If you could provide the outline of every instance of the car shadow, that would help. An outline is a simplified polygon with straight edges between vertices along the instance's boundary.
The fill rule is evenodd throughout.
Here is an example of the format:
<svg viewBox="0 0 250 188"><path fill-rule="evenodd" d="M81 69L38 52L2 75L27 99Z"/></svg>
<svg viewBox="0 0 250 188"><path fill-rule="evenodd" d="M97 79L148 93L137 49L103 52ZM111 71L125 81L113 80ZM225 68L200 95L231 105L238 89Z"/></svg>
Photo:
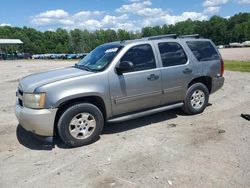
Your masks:
<svg viewBox="0 0 250 188"><path fill-rule="evenodd" d="M179 116L191 116L187 114L180 108L176 108L178 109L169 110L153 114L139 118L126 121L119 123L107 123L106 127L105 125L102 134L113 134L122 132L138 128L160 122L176 118ZM209 103L208 102L207 107L213 106L211 105L213 104Z"/></svg>
<svg viewBox="0 0 250 188"><path fill-rule="evenodd" d="M122 132L130 130L135 129L153 124L171 119L177 118L180 113L181 113L179 109L175 109L175 110L166 111L154 114L153 114L139 118L126 121L118 123L109 123L105 126L104 127L102 134L113 134Z"/></svg>
<svg viewBox="0 0 250 188"><path fill-rule="evenodd" d="M35 135L30 132L25 130L22 126L18 124L16 131L16 133L17 139L19 143L27 148L31 149L32 150L52 150L55 146L53 139L53 137L40 137Z"/></svg>
<svg viewBox="0 0 250 188"><path fill-rule="evenodd" d="M179 109L173 109L175 110L171 110L158 113L131 120L126 121L119 123L108 123L104 126L103 130L102 135L109 134L115 134L130 130L135 129L146 126L152 125L156 123L168 120L177 118L179 116L187 116ZM64 144L58 136L52 137L43 137L37 136L27 131L20 125L18 125L16 131L16 135L18 140L20 144L32 150L52 150L56 146L63 149L71 149L65 144Z"/></svg>

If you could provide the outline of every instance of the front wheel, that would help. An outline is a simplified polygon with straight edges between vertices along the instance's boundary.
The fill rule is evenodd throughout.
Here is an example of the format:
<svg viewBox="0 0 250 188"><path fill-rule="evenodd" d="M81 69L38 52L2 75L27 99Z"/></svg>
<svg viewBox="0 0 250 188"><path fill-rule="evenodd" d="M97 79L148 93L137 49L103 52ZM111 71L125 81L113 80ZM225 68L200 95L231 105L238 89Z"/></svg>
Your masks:
<svg viewBox="0 0 250 188"><path fill-rule="evenodd" d="M58 133L63 142L72 147L76 147L86 145L92 143L98 139L100 134L101 134L104 122L103 116L101 110L100 112L99 108L94 105L87 103L81 103L73 105L64 111L59 119L57 127L58 129Z"/></svg>
<svg viewBox="0 0 250 188"><path fill-rule="evenodd" d="M183 110L188 114L193 115L191 114L195 114L202 113L206 107L208 103L209 97L209 92L207 88L204 84L200 83L195 83L188 88L184 102Z"/></svg>

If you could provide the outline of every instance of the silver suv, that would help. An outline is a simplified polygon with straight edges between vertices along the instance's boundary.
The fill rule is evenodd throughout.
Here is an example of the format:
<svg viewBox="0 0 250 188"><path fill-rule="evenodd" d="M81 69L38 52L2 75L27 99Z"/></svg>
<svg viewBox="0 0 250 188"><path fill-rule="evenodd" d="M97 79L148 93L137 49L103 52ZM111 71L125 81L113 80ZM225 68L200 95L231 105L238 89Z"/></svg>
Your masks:
<svg viewBox="0 0 250 188"><path fill-rule="evenodd" d="M188 114L195 114L203 112L208 103L209 95L223 86L224 80L223 74L224 70L223 61L215 45L208 39L202 39L195 35L188 36L164 35L135 40L121 41L104 44L96 48L74 66L31 75L24 78L20 81L17 92L16 115L20 124L27 130L39 135L46 136L53 136L57 133L63 141L70 146L80 146L92 143L98 139L106 122L119 122L166 110L177 108L181 108Z"/></svg>

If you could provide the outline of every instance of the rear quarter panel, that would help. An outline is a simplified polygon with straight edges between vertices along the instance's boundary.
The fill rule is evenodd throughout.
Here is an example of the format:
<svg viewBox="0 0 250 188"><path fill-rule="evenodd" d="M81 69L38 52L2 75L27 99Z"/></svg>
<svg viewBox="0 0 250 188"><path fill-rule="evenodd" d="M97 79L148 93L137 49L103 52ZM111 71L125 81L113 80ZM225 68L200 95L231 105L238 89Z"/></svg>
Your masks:
<svg viewBox="0 0 250 188"><path fill-rule="evenodd" d="M212 78L218 76L220 73L220 69L221 67L220 62L221 56L217 48L211 40L207 39L200 39L197 41L206 41L210 42L218 54L219 55L219 59L218 60L200 61L198 61L190 49L186 43L187 52L188 50L191 58L194 63L194 72L195 72L197 77L200 76L208 76ZM188 41L194 41L198 39L189 39L185 41L185 43Z"/></svg>
<svg viewBox="0 0 250 188"><path fill-rule="evenodd" d="M210 42L211 42L211 43L219 56L219 59L218 60L206 61L202 62L203 64L203 71L205 75L207 75L211 76L212 80L214 77L218 77L220 75L221 65L221 55L214 43L210 40L206 40Z"/></svg>

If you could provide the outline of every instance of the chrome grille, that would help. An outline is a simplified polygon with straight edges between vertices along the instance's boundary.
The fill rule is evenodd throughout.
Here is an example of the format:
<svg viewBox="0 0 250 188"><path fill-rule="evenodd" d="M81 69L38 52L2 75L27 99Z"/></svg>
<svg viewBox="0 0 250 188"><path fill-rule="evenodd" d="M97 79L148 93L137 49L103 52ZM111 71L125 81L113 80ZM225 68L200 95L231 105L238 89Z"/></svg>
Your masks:
<svg viewBox="0 0 250 188"><path fill-rule="evenodd" d="M17 89L16 95L18 99L18 104L21 106L23 106L23 91L18 88L18 91Z"/></svg>

